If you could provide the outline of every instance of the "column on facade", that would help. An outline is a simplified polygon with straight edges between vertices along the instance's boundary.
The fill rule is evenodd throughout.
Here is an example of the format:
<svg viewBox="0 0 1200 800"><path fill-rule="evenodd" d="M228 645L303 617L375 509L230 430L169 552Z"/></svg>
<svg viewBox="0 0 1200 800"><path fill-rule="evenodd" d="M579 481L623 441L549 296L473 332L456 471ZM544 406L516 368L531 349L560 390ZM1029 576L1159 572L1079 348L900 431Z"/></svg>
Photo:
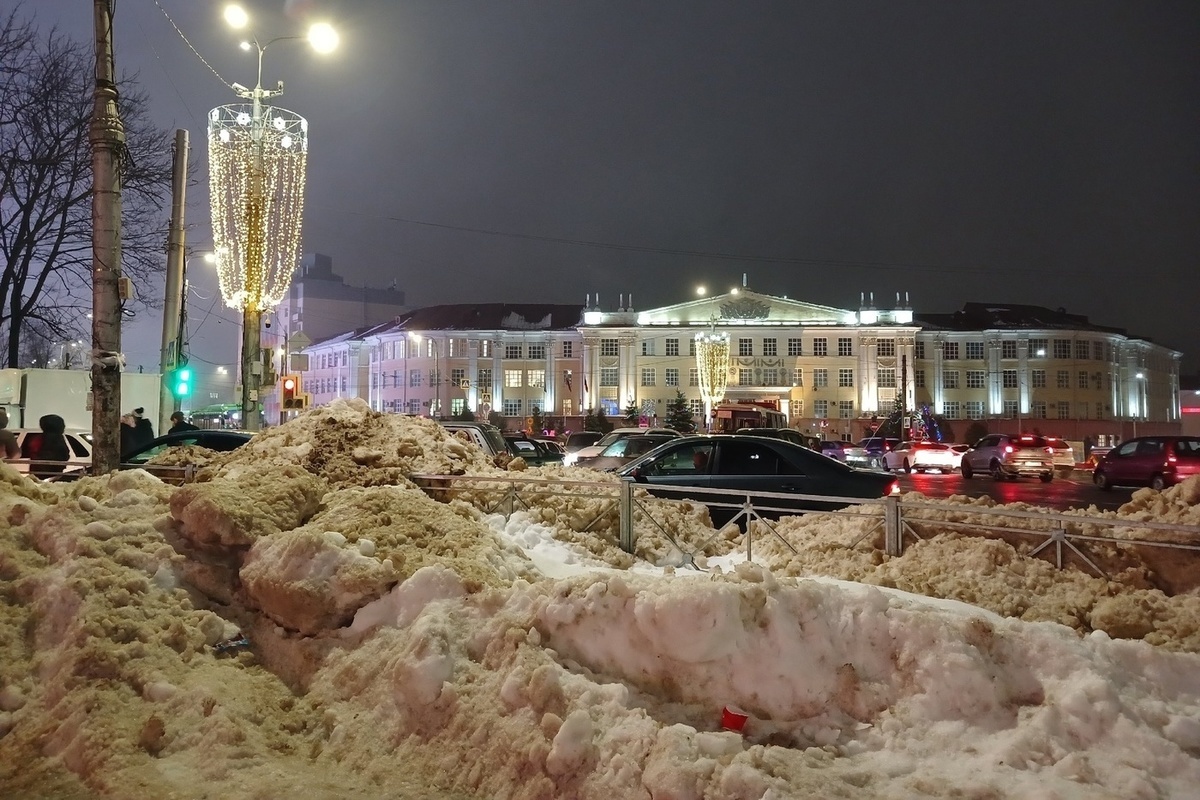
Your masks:
<svg viewBox="0 0 1200 800"><path fill-rule="evenodd" d="M479 410L479 402L478 365L479 339L472 338L467 340L468 363L467 368L467 380L468 384L466 403L466 407L474 411Z"/></svg>
<svg viewBox="0 0 1200 800"><path fill-rule="evenodd" d="M502 338L498 337L492 341L491 374L492 383L491 392L492 399L491 408L503 414L503 404L504 400L503 387L503 374L502 353L504 345Z"/></svg>
<svg viewBox="0 0 1200 800"><path fill-rule="evenodd" d="M1018 417L1028 417L1030 413L1030 396L1031 378L1029 370L1029 340L1023 336L1017 340L1018 354Z"/></svg>
<svg viewBox="0 0 1200 800"><path fill-rule="evenodd" d="M600 379L600 358L601 338L597 336L585 336L584 341L584 353L583 378L585 387L583 393L583 406L579 411L584 414L589 409L594 409L598 407L598 402Z"/></svg>
<svg viewBox="0 0 1200 800"><path fill-rule="evenodd" d="M934 413L940 415L944 413L944 398L945 394L944 383L944 369L943 348L944 338L940 334L933 340L933 364L932 385L930 390L933 403Z"/></svg>
<svg viewBox="0 0 1200 800"><path fill-rule="evenodd" d="M916 338L915 334L897 337L897 393L903 393L902 404L905 412L910 413L916 408L915 397L915 372L916 368L915 349Z"/></svg>
<svg viewBox="0 0 1200 800"><path fill-rule="evenodd" d="M546 341L545 372L542 405L541 409L543 414L547 416L554 414L556 401L556 390L557 384L555 342L554 337L547 337Z"/></svg>
<svg viewBox="0 0 1200 800"><path fill-rule="evenodd" d="M637 375L638 365L638 358L635 349L637 345L637 337L635 333L623 332L619 336L619 350L618 409L623 410L632 401L637 399L638 385Z"/></svg>
<svg viewBox="0 0 1200 800"><path fill-rule="evenodd" d="M997 338L989 338L986 342L987 349L988 387L988 416L996 417L1002 415L1003 411L1002 392L1003 384L1002 361L1002 341Z"/></svg>
<svg viewBox="0 0 1200 800"><path fill-rule="evenodd" d="M878 385L878 352L877 337L874 332L868 335L863 335L860 331L858 347L859 401L860 416L878 415L880 411Z"/></svg>

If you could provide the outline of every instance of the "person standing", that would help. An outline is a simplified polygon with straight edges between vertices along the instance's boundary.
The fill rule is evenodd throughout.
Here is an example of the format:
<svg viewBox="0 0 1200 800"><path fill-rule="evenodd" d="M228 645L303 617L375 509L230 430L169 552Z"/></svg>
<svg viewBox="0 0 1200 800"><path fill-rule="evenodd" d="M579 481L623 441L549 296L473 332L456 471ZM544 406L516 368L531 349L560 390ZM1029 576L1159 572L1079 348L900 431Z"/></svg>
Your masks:
<svg viewBox="0 0 1200 800"><path fill-rule="evenodd" d="M172 434L189 431L198 430L198 427L186 421L184 414L180 411L176 411L171 414L170 419L173 423L167 433Z"/></svg>
<svg viewBox="0 0 1200 800"><path fill-rule="evenodd" d="M70 448L65 436L65 420L60 416L53 413L40 417L39 424L42 432L41 443L36 456L36 461L31 464L31 473L38 478L46 479L62 473L70 456Z"/></svg>
<svg viewBox="0 0 1200 800"><path fill-rule="evenodd" d="M8 421L7 411L0 408L0 458L9 459L16 459L20 455L18 443L15 434L6 428Z"/></svg>
<svg viewBox="0 0 1200 800"><path fill-rule="evenodd" d="M121 457L123 461L137 446L136 434L136 419L132 412L121 416L120 424L120 447Z"/></svg>
<svg viewBox="0 0 1200 800"><path fill-rule="evenodd" d="M152 441L155 437L152 423L144 415L144 408L140 407L134 409L133 416L135 420L134 433L134 439L135 447L141 447Z"/></svg>

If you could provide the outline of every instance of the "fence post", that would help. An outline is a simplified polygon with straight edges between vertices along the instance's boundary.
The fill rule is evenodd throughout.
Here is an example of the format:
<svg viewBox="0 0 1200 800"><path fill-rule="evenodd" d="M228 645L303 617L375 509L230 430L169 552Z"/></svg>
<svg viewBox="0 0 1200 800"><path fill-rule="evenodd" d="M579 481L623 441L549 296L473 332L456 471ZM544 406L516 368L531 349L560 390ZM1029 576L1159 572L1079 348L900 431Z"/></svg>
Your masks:
<svg viewBox="0 0 1200 800"><path fill-rule="evenodd" d="M619 496L619 532L621 549L632 554L635 550L636 539L633 527L633 491L634 483L633 479L626 478L621 480Z"/></svg>
<svg viewBox="0 0 1200 800"><path fill-rule="evenodd" d="M895 557L902 555L902 549L903 545L901 531L900 501L898 497L890 496L883 498L885 540L884 545L887 555Z"/></svg>

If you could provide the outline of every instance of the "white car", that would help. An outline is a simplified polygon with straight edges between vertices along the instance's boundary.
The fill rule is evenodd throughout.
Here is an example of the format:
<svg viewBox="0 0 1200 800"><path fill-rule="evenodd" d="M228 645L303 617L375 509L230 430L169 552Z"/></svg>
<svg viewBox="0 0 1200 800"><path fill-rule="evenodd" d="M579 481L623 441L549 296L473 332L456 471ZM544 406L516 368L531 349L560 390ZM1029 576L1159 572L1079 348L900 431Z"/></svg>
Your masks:
<svg viewBox="0 0 1200 800"><path fill-rule="evenodd" d="M43 433L40 429L9 429L16 437L20 451L19 460L10 463L19 472L26 474L30 472L30 460L36 460ZM91 432L76 430L66 430L64 434L71 452L67 468L63 471L71 471L73 464L80 468L89 467L92 463Z"/></svg>
<svg viewBox="0 0 1200 800"><path fill-rule="evenodd" d="M568 466L597 457L611 444L621 439L629 436L648 433L665 434L674 437L681 437L680 433L671 429L663 428L622 427L614 429L605 435L593 445L581 449L574 452L568 452L562 463Z"/></svg>
<svg viewBox="0 0 1200 800"><path fill-rule="evenodd" d="M1053 451L1053 458L1055 470L1060 476L1067 475L1074 470L1076 462L1072 445L1064 440L1052 437L1045 437Z"/></svg>
<svg viewBox="0 0 1200 800"><path fill-rule="evenodd" d="M958 469L961 461L961 453L954 450L951 445L928 441L906 441L898 444L884 455L884 464L887 469L893 471L916 472L923 473L929 471L950 472Z"/></svg>

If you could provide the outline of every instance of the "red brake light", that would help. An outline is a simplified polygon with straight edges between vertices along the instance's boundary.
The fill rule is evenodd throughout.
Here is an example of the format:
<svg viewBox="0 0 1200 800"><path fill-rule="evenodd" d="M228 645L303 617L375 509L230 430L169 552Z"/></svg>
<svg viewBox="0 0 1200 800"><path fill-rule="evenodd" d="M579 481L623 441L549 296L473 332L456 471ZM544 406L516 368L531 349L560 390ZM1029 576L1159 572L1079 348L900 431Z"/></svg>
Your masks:
<svg viewBox="0 0 1200 800"><path fill-rule="evenodd" d="M886 492L887 496L898 495L900 494L900 485L898 481L893 481L889 486L887 493Z"/></svg>
<svg viewBox="0 0 1200 800"><path fill-rule="evenodd" d="M1005 453L1012 453L1014 448L1010 445L1006 445L1005 448Z"/></svg>

